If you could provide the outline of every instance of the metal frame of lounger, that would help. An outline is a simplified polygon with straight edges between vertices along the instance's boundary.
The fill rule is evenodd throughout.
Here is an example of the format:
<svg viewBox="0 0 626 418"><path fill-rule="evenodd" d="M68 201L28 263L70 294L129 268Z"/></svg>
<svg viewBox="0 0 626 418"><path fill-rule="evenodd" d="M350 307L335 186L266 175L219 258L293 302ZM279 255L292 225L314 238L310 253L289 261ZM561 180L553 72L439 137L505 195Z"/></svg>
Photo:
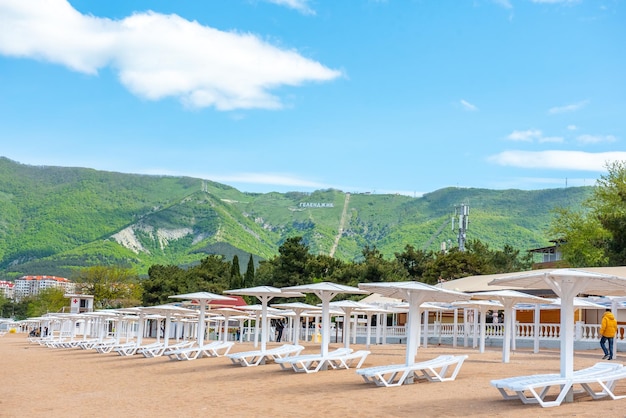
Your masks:
<svg viewBox="0 0 626 418"><path fill-rule="evenodd" d="M320 353L299 355L275 360L276 363L280 365L283 370L287 370L290 368L296 372L315 373L321 370L324 365L326 364L333 368L337 368L335 363L332 361L339 361L340 357L349 355L354 351L350 348L339 348L330 352L324 356Z"/></svg>
<svg viewBox="0 0 626 418"><path fill-rule="evenodd" d="M235 364L246 367L257 366L265 363L267 359L277 362L282 359L291 358L300 354L304 347L300 345L289 344L285 344L278 347L267 349L264 351L260 350L243 352L228 354L229 359Z"/></svg>
<svg viewBox="0 0 626 418"><path fill-rule="evenodd" d="M525 404L538 404L544 407L551 407L560 405L570 390L575 385L580 385L583 390L578 392L585 392L595 399L599 399L608 396L614 399L620 399L625 396L616 396L612 391L617 381L626 377L626 369L619 363L598 362L593 366L576 371L571 378L564 378L557 374L544 374L523 376L494 380L490 383L498 389L505 400L518 399ZM546 398L551 388L557 386L561 389L554 400L548 402ZM603 389L599 392L594 391L590 384L598 384Z"/></svg>
<svg viewBox="0 0 626 418"><path fill-rule="evenodd" d="M217 357L227 355L234 344L232 341L214 341L201 347L197 346L182 348L166 351L163 355L168 357L172 360L177 360L181 361L186 360L194 360L202 355L206 357Z"/></svg>
<svg viewBox="0 0 626 418"><path fill-rule="evenodd" d="M377 386L392 387L412 383L417 379L425 379L431 382L442 382L455 380L460 370L463 363L468 357L467 355L442 355L432 359L415 363L410 365L402 364L379 366L359 370L355 373L360 374L366 383L373 383ZM453 365L454 369L450 369Z"/></svg>

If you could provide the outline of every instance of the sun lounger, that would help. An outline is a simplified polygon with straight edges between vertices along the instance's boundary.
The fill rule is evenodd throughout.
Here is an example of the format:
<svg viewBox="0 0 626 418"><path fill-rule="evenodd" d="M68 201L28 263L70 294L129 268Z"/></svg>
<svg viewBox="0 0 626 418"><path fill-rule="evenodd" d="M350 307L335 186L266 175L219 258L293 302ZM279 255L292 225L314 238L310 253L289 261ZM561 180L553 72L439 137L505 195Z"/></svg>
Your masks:
<svg viewBox="0 0 626 418"><path fill-rule="evenodd" d="M253 366L257 366L261 364L265 364L266 360L271 360L275 362L281 359L290 358L299 355L304 348L302 345L284 344L283 345L263 351L259 350L243 352L228 354L229 359L235 364L247 367Z"/></svg>
<svg viewBox="0 0 626 418"><path fill-rule="evenodd" d="M348 369L353 366L357 369L361 367L367 357L371 352L367 350L360 350L334 357L329 359L329 364L335 369Z"/></svg>
<svg viewBox="0 0 626 418"><path fill-rule="evenodd" d="M353 350L349 348L340 348L329 352L325 357L321 353L298 355L275 360L276 363L280 365L283 370L293 369L293 371L297 372L314 373L320 371L325 365L334 368L341 364L340 358L352 354Z"/></svg>
<svg viewBox="0 0 626 418"><path fill-rule="evenodd" d="M90 339L79 342L77 345L78 348L83 349L92 349L97 346L101 344L109 344L114 343L115 339Z"/></svg>
<svg viewBox="0 0 626 418"><path fill-rule="evenodd" d="M210 357L217 357L227 355L234 344L232 341L213 341L213 342L200 346L194 346L183 348L173 349L165 351L163 355L168 357L172 360L194 360L201 356Z"/></svg>
<svg viewBox="0 0 626 418"><path fill-rule="evenodd" d="M165 344L162 342L156 342L143 345L139 345L136 343L132 345L121 346L116 348L112 350L121 356L131 356L139 353L143 350L148 350L154 348L162 347Z"/></svg>
<svg viewBox="0 0 626 418"><path fill-rule="evenodd" d="M626 369L622 364L614 362L600 362L588 368L575 371L569 379L556 374L544 374L514 377L490 381L492 385L497 388L505 400L518 399L525 404L538 404L544 407L551 407L560 405L570 390L577 386L582 387L576 393L586 393L594 399L609 397L613 399L620 399L626 396L617 396L612 392L618 380L626 378ZM551 387L559 387L553 400L547 400ZM593 386L600 386L600 391L594 390Z"/></svg>
<svg viewBox="0 0 626 418"><path fill-rule="evenodd" d="M98 354L103 354L110 353L114 350L120 348L128 348L133 346L137 343L133 342L129 342L119 343L112 342L114 343L107 343L96 345L93 347Z"/></svg>
<svg viewBox="0 0 626 418"><path fill-rule="evenodd" d="M468 356L466 355L442 355L433 359L415 363L410 365L402 364L378 366L357 370L357 374L361 375L366 383L373 383L378 386L391 387L411 383L417 379L425 379L432 382L441 382L454 380L458 374L463 363Z"/></svg>
<svg viewBox="0 0 626 418"><path fill-rule="evenodd" d="M159 357L163 355L165 351L172 350L189 347L195 343L194 341L185 341L182 342L166 346L163 344L153 347L145 347L139 351L144 357L149 358Z"/></svg>

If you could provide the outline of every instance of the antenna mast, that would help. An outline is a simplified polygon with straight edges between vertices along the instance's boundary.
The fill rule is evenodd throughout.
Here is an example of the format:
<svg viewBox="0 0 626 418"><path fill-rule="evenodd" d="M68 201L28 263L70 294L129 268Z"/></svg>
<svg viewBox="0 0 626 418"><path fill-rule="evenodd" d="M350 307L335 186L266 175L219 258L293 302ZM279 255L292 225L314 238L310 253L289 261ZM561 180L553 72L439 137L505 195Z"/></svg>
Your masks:
<svg viewBox="0 0 626 418"><path fill-rule="evenodd" d="M455 207L455 216L458 216L458 243L459 251L463 252L465 251L466 233L469 223L469 204L462 204L459 206ZM454 231L455 223L455 219L453 216L452 223L452 228Z"/></svg>

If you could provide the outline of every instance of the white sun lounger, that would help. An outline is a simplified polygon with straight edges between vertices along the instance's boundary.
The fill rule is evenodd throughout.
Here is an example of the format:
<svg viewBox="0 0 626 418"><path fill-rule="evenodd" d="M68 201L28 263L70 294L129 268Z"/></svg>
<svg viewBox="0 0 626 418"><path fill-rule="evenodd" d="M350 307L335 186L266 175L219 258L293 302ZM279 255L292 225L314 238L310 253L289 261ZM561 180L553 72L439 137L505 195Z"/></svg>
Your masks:
<svg viewBox="0 0 626 418"><path fill-rule="evenodd" d="M360 368L368 356L371 352L367 350L359 350L353 352L329 358L328 362L332 368L337 369L348 369L351 367Z"/></svg>
<svg viewBox="0 0 626 418"><path fill-rule="evenodd" d="M247 367L260 365L265 363L268 359L277 362L282 359L289 358L296 356L305 348L301 345L287 344L283 344L283 345L263 351L259 350L243 352L228 354L229 359L235 364Z"/></svg>
<svg viewBox="0 0 626 418"><path fill-rule="evenodd" d="M136 343L131 341L131 342L118 343L112 342L114 343L108 343L96 345L92 348L100 354L102 354L111 353L113 350L121 348L128 348L133 347Z"/></svg>
<svg viewBox="0 0 626 418"><path fill-rule="evenodd" d="M201 356L210 357L217 357L227 355L234 344L232 341L213 341L213 342L200 346L194 346L169 350L165 351L163 355L168 357L172 360L194 360Z"/></svg>
<svg viewBox="0 0 626 418"><path fill-rule="evenodd" d="M189 347L196 343L193 341L185 341L170 345L160 344L159 346L149 347L145 347L142 349L138 350L144 357L149 358L159 357L163 355L166 351Z"/></svg>
<svg viewBox="0 0 626 418"><path fill-rule="evenodd" d="M324 356L321 353L297 355L275 360L276 363L280 365L283 370L293 369L293 371L297 372L314 373L320 371L325 364L336 369L338 364L342 364L340 358L351 355L353 351L351 348L339 348L330 352Z"/></svg>
<svg viewBox="0 0 626 418"><path fill-rule="evenodd" d="M155 342L143 345L139 345L136 343L132 345L128 345L117 347L112 350L119 354L121 356L131 356L140 353L140 350L146 350L161 347L165 344L162 342Z"/></svg>
<svg viewBox="0 0 626 418"><path fill-rule="evenodd" d="M411 383L416 379L426 379L432 382L442 382L454 380L458 374L463 363L468 356L466 355L442 355L433 359L415 363L410 365L402 364L377 366L358 370L356 373L362 376L366 383L373 383L378 386L391 387Z"/></svg>
<svg viewBox="0 0 626 418"><path fill-rule="evenodd" d="M505 400L518 399L525 404L538 404L544 407L551 407L560 405L570 390L579 385L582 389L575 393L586 393L594 399L609 397L613 399L620 399L626 396L617 396L612 392L618 380L626 378L626 369L622 364L614 362L599 362L593 366L573 372L572 378L565 378L557 374L544 374L514 377L490 381L492 385L497 388ZM546 399L552 387L559 387L558 392L553 400ZM592 386L600 386L600 391L595 390Z"/></svg>

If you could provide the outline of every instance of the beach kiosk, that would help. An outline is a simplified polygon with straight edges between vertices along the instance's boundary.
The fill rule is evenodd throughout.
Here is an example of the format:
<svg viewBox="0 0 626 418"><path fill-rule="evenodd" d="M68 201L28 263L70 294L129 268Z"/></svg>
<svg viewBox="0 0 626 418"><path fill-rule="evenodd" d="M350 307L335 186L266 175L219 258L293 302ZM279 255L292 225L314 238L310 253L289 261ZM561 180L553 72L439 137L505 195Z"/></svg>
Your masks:
<svg viewBox="0 0 626 418"><path fill-rule="evenodd" d="M75 314L89 312L93 312L93 305L94 297L93 295L75 294L66 294L63 296L70 299L70 313Z"/></svg>

